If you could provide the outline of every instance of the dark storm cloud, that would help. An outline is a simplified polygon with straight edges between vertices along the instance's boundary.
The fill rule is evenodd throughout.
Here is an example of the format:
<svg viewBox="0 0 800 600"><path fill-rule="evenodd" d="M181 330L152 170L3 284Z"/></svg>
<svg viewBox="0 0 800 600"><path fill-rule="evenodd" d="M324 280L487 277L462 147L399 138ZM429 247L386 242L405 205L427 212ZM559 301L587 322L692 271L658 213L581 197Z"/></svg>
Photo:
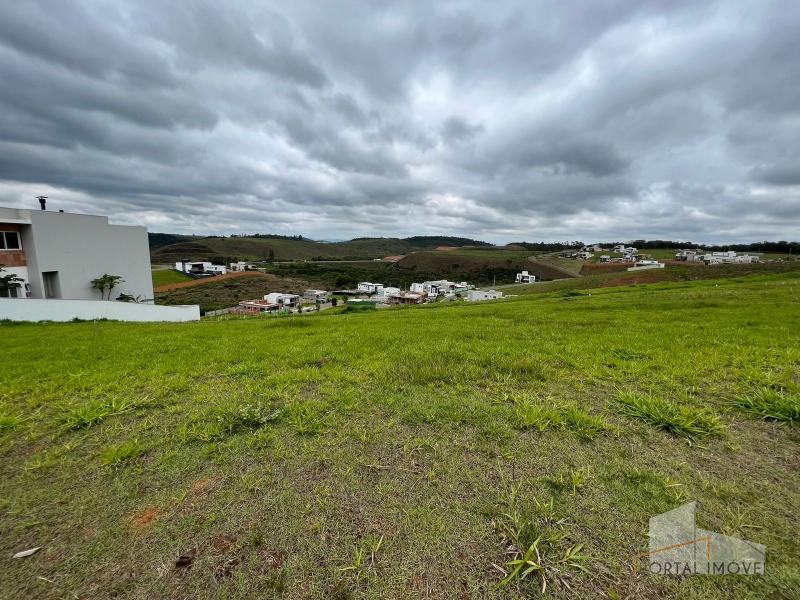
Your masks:
<svg viewBox="0 0 800 600"><path fill-rule="evenodd" d="M702 240L793 237L800 222L800 5L783 2L672 2L613 0L585 3L500 1L491 4L458 2L338 3L191 0L187 2L32 0L2 3L0 15L0 205L29 206L40 192L65 209L109 214L123 222L145 222L152 230L192 232L277 231L331 238L372 234L454 233L494 240L516 239L669 237Z"/></svg>

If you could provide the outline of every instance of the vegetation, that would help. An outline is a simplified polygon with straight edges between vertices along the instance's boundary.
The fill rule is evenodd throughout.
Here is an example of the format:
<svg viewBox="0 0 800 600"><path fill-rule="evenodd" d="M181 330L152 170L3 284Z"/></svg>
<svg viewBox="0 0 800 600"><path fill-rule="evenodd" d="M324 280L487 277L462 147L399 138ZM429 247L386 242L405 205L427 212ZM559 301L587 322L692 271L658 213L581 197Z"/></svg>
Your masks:
<svg viewBox="0 0 800 600"><path fill-rule="evenodd" d="M10 273L3 275L4 269L4 265L0 265L0 297L8 297L12 295L12 291L16 296L16 290L21 287L24 280L15 274L14 273Z"/></svg>
<svg viewBox="0 0 800 600"><path fill-rule="evenodd" d="M187 281L191 281L193 278L189 275L173 269L158 269L152 271L152 276L153 286L156 287Z"/></svg>
<svg viewBox="0 0 800 600"><path fill-rule="evenodd" d="M187 324L112 323L2 324L3 384L0 388L0 517L5 555L42 545L35 555L2 563L0 587L20 597L369 598L398 597L688 597L699 598L790 597L800 586L800 541L793 534L800 501L797 478L800 431L791 410L800 392L800 276L796 273L768 273L746 277L583 289L552 282L511 300L348 312L341 307L309 315L278 318L215 318ZM692 499L698 501L700 526L767 545L769 557L764 577L656 577L631 569L631 557L646 550L648 519Z"/></svg>
<svg viewBox="0 0 800 600"><path fill-rule="evenodd" d="M209 259L215 256L241 260L366 260L444 246L489 246L485 243L469 239L444 236L420 236L403 239L391 238L360 238L343 242L320 242L297 236L260 235L223 237L219 236L204 237L175 236L175 241L167 244L169 234L150 234L153 263L169 263L189 256L194 260Z"/></svg>
<svg viewBox="0 0 800 600"><path fill-rule="evenodd" d="M90 281L92 288L97 289L100 293L101 299L110 300L111 293L114 287L125 281L122 276L105 273L101 276Z"/></svg>

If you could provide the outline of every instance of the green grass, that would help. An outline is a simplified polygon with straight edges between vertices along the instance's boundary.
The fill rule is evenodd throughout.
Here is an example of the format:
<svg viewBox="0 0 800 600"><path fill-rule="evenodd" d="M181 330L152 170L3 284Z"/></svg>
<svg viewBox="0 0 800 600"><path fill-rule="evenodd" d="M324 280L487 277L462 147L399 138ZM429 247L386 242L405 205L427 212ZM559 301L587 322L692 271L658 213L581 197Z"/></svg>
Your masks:
<svg viewBox="0 0 800 600"><path fill-rule="evenodd" d="M800 422L800 394L785 393L768 387L764 387L751 393L740 396L733 400L731 404L741 411L763 419L796 423Z"/></svg>
<svg viewBox="0 0 800 600"><path fill-rule="evenodd" d="M156 287L176 283L193 280L191 276L172 269L160 269L158 270L152 270L152 276L153 286Z"/></svg>
<svg viewBox="0 0 800 600"><path fill-rule="evenodd" d="M653 427L691 440L702 436L721 436L726 432L726 428L717 415L707 409L678 404L677 402L657 397L653 395L643 395L626 392L620 392L617 399L619 412L627 416L641 420Z"/></svg>
<svg viewBox="0 0 800 600"><path fill-rule="evenodd" d="M2 372L0 391L0 588L6 597L233 598L535 597L546 586L544 597L656 597L729 598L790 597L800 586L800 543L794 534L800 503L797 475L800 436L793 412L800 389L800 276L765 271L756 276L586 289L582 277L569 288L560 282L503 302L441 304L363 312L331 311L272 319L210 319L187 324L98 322L51 324L0 324ZM697 500L699 526L765 544L770 556L765 577L657 577L631 571L632 557L646 550L649 517ZM10 560L12 553L39 545L43 549L26 559Z"/></svg>

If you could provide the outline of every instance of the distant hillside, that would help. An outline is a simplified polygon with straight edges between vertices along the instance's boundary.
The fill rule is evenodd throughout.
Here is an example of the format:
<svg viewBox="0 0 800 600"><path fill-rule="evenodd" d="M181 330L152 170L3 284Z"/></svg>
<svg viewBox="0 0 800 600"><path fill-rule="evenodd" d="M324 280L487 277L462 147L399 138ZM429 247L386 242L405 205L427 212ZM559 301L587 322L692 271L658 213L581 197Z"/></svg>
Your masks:
<svg viewBox="0 0 800 600"><path fill-rule="evenodd" d="M471 246L492 247L488 243L469 239L445 236L413 237L404 239L392 238L359 238L343 242L320 242L298 237L265 236L239 237L197 237L157 233L150 234L152 263L171 263L184 258L195 260L207 259L224 261L233 260L262 260L271 258L277 260L352 260L380 258L391 255L399 255L419 250L435 248L441 246Z"/></svg>
<svg viewBox="0 0 800 600"><path fill-rule="evenodd" d="M200 239L195 236L164 233L148 233L149 245L151 252L156 249L165 246L170 245L189 240Z"/></svg>

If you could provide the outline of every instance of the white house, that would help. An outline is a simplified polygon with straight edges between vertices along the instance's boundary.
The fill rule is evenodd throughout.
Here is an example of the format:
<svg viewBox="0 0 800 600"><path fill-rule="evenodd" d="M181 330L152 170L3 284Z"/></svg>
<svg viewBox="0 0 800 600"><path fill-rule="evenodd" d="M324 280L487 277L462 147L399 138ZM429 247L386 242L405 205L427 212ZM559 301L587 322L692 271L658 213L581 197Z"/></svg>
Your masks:
<svg viewBox="0 0 800 600"><path fill-rule="evenodd" d="M300 296L296 294L280 293L269 293L262 298L270 304L276 304L286 308L296 308L299 302Z"/></svg>
<svg viewBox="0 0 800 600"><path fill-rule="evenodd" d="M175 263L175 270L194 275L219 275L226 274L227 268L223 265L217 265L210 262L192 262L183 260Z"/></svg>
<svg viewBox="0 0 800 600"><path fill-rule="evenodd" d="M591 252L585 251L581 251L576 253L576 258L582 260L586 260L590 259L595 255Z"/></svg>
<svg viewBox="0 0 800 600"><path fill-rule="evenodd" d="M431 297L440 296L450 296L467 291L471 286L466 282L455 283L448 280L437 280L433 281L427 281L420 283L412 283L409 290L414 293L424 293Z"/></svg>
<svg viewBox="0 0 800 600"><path fill-rule="evenodd" d="M691 249L682 249L675 253L675 260L686 262L697 262L701 260L701 255L699 250Z"/></svg>
<svg viewBox="0 0 800 600"><path fill-rule="evenodd" d="M725 264L747 264L760 262L760 257L756 255L738 254L734 251L726 251L722 252L715 252L701 256L700 258L706 265Z"/></svg>
<svg viewBox="0 0 800 600"><path fill-rule="evenodd" d="M123 294L149 302L153 301L153 291L147 231L145 227L112 225L106 217L45 210L45 202L43 198L41 210L35 210L0 207L0 265L4 265L4 274L12 273L22 280L19 287L5 293L18 298L99 300L100 292L92 286L91 281L105 274L121 276L122 280L113 288L111 300Z"/></svg>
<svg viewBox="0 0 800 600"><path fill-rule="evenodd" d="M517 273L516 278L516 283L526 284L530 283L534 283L537 281L537 277L531 274L526 270L521 271L523 272Z"/></svg>
<svg viewBox="0 0 800 600"><path fill-rule="evenodd" d="M378 295L380 299L384 302L388 302L388 300L391 295L400 293L400 288L388 286L384 286L380 291Z"/></svg>
<svg viewBox="0 0 800 600"><path fill-rule="evenodd" d="M636 262L634 266L627 269L627 271L633 271L664 268L665 264L655 260L641 260Z"/></svg>
<svg viewBox="0 0 800 600"><path fill-rule="evenodd" d="M330 292L323 290L309 289L304 291L303 298L307 300L311 300L317 302L324 302L328 300L330 296Z"/></svg>
<svg viewBox="0 0 800 600"><path fill-rule="evenodd" d="M243 272L249 270L251 270L255 268L253 264L242 261L236 261L238 262L233 262L229 264L229 270L233 272Z"/></svg>
<svg viewBox="0 0 800 600"><path fill-rule="evenodd" d="M599 258L599 262L602 263L607 263L611 262L611 258L610 255L601 255Z"/></svg>
<svg viewBox="0 0 800 600"><path fill-rule="evenodd" d="M357 288L360 293L369 294L380 294L381 290L383 289L384 285L379 283L363 282L359 282Z"/></svg>
<svg viewBox="0 0 800 600"><path fill-rule="evenodd" d="M0 208L0 265L5 265L2 275L15 274L20 287L0 290L0 318L15 321L59 321L107 319L125 321L195 321L200 319L199 306L153 306L153 291L147 231L145 227L112 225L107 217L50 211L46 210L46 198L40 198L41 210ZM122 277L110 291L106 287L105 294L111 301L101 299L101 291L93 287L91 281L107 274ZM112 301L124 297L132 301Z"/></svg>
<svg viewBox="0 0 800 600"><path fill-rule="evenodd" d="M503 298L503 292L494 290L469 290L466 295L466 301L475 301L494 300Z"/></svg>

